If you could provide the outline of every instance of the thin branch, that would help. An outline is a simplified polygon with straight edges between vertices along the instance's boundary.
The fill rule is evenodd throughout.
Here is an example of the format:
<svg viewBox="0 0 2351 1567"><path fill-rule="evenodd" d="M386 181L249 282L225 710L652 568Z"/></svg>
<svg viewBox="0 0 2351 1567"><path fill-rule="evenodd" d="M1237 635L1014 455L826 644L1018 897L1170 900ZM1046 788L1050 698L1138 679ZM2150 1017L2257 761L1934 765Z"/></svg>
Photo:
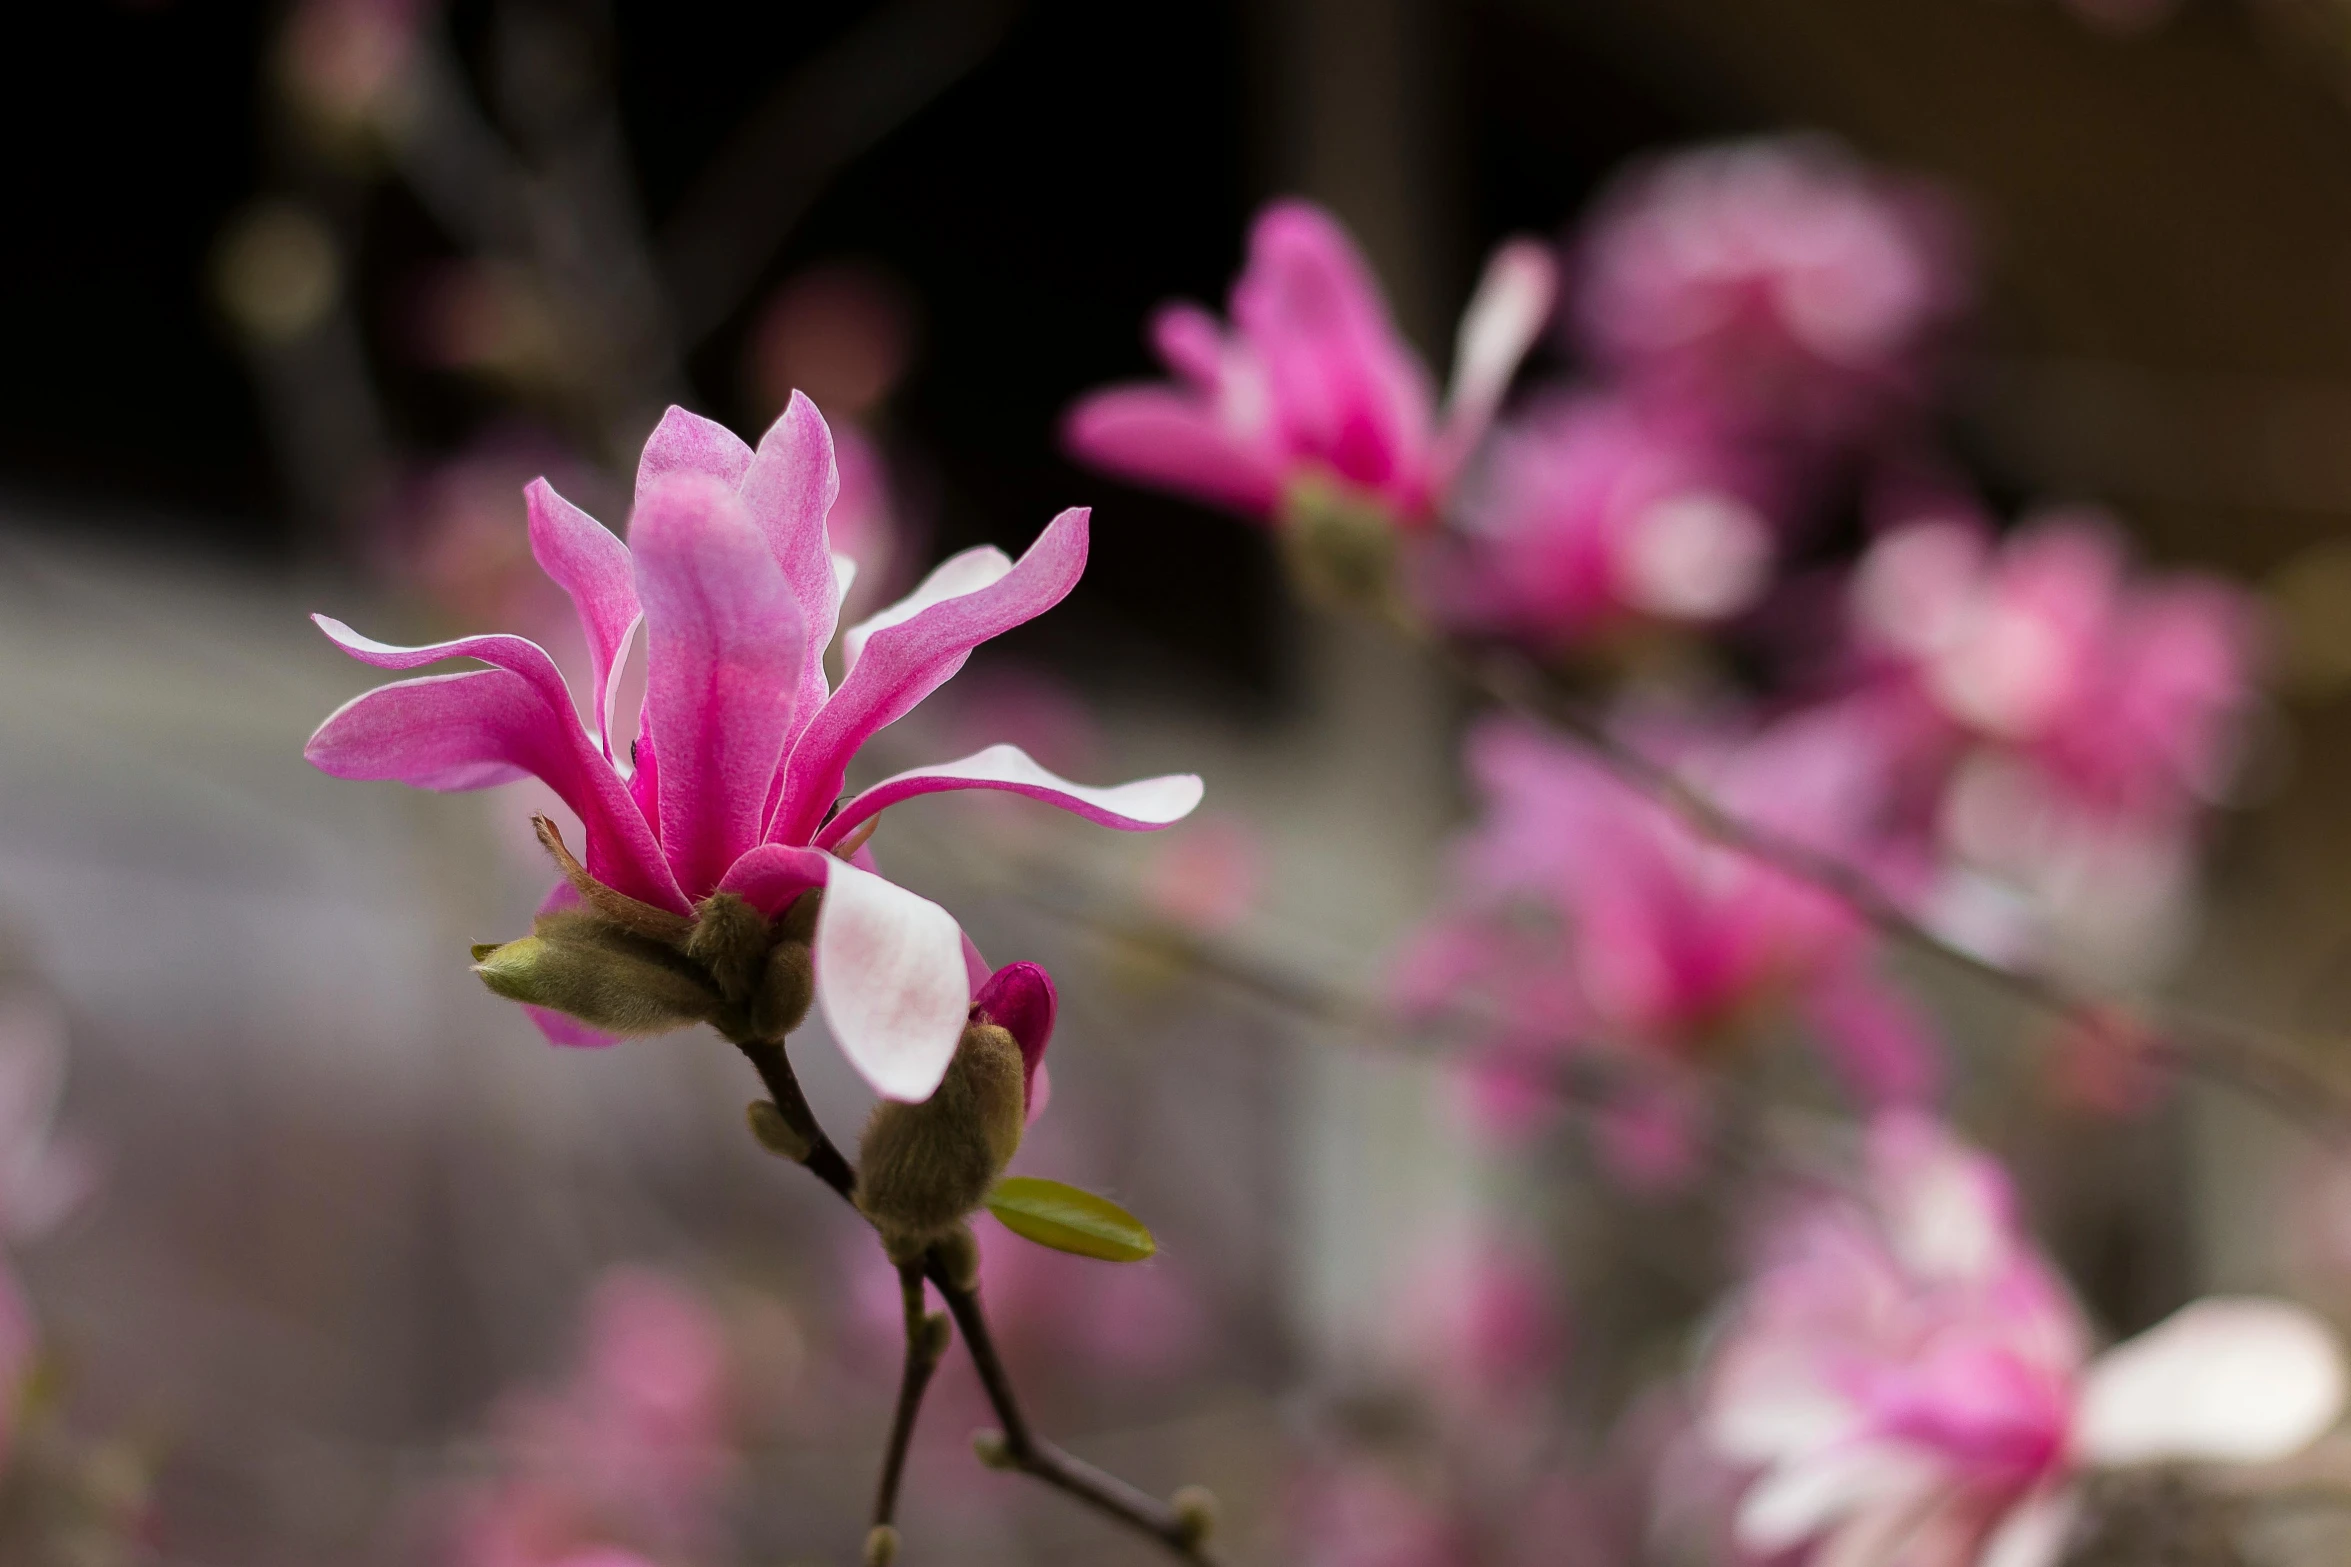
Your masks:
<svg viewBox="0 0 2351 1567"><path fill-rule="evenodd" d="M1185 1561L1215 1567L1217 1559L1205 1546L1201 1524L1172 1506L1036 1437L1028 1423L994 1345L976 1288L960 1286L940 1248L934 1246L926 1255L920 1272L944 1298L977 1368L992 1409L1003 1427L1006 1464L1081 1501L1128 1527L1154 1539ZM814 1117L781 1041L737 1038L733 1041L757 1071L780 1114L809 1151L801 1161L841 1198L854 1204L855 1170ZM909 1360L892 1435L892 1457L886 1462L877 1522L888 1522L884 1508L893 1506L904 1441L910 1434L924 1387L914 1382L914 1329L910 1328ZM919 1304L909 1304L909 1321L920 1315Z"/></svg>
<svg viewBox="0 0 2351 1567"><path fill-rule="evenodd" d="M874 1506L873 1527L882 1528L892 1525L908 1452L925 1392L939 1363L945 1347L944 1319L935 1328L926 1309L924 1271L922 1264L904 1264L899 1269L904 1308L906 1352L900 1390Z"/></svg>

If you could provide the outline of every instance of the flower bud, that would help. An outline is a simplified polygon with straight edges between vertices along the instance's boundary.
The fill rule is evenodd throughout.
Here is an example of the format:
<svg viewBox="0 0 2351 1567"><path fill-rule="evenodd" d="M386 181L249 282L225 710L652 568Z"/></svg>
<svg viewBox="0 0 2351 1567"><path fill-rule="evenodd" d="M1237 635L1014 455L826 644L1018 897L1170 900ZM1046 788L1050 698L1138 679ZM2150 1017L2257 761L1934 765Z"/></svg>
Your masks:
<svg viewBox="0 0 2351 1567"><path fill-rule="evenodd" d="M893 1526L875 1525L869 1532L864 1543L862 1559L865 1567L891 1567L898 1555L900 1536Z"/></svg>
<svg viewBox="0 0 2351 1567"><path fill-rule="evenodd" d="M784 938L766 951L763 967L756 988L751 992L749 1016L752 1028L759 1038L780 1039L797 1029L807 1016L815 993L812 948L808 940Z"/></svg>
<svg viewBox="0 0 2351 1567"><path fill-rule="evenodd" d="M916 1347L917 1352L924 1361L934 1364L943 1357L952 1340L952 1320L943 1312L931 1312L924 1317Z"/></svg>
<svg viewBox="0 0 2351 1567"><path fill-rule="evenodd" d="M976 1022L967 1025L940 1087L920 1104L886 1100L876 1107L861 1142L857 1205L876 1224L893 1259L908 1261L952 1234L981 1203L1019 1145L1025 1119L1023 1057L1013 1034L998 1025Z"/></svg>
<svg viewBox="0 0 2351 1567"><path fill-rule="evenodd" d="M1010 1470L1016 1467L1007 1439L1001 1432L991 1429L983 1429L974 1433L971 1443L976 1458L986 1467L997 1470Z"/></svg>
<svg viewBox="0 0 2351 1567"><path fill-rule="evenodd" d="M1220 1503L1212 1491L1201 1485L1187 1485L1178 1489L1170 1500L1180 1526L1184 1545L1189 1548L1197 1548L1209 1539L1220 1517Z"/></svg>
<svg viewBox="0 0 2351 1567"><path fill-rule="evenodd" d="M533 936L501 945L481 956L474 969L493 992L516 1001L565 1013L601 1030L626 1036L660 1033L710 1019L720 1010L720 999L689 966L657 944L615 929L593 915L543 915Z"/></svg>
<svg viewBox="0 0 2351 1567"><path fill-rule="evenodd" d="M745 1002L760 979L770 943L768 921L744 899L731 893L716 893L697 906L696 919L684 947L685 954L707 970L723 996L731 1003Z"/></svg>
<svg viewBox="0 0 2351 1567"><path fill-rule="evenodd" d="M805 1163L813 1149L810 1141L791 1125L771 1100L756 1100L747 1106L747 1119L754 1138L769 1152L797 1163Z"/></svg>

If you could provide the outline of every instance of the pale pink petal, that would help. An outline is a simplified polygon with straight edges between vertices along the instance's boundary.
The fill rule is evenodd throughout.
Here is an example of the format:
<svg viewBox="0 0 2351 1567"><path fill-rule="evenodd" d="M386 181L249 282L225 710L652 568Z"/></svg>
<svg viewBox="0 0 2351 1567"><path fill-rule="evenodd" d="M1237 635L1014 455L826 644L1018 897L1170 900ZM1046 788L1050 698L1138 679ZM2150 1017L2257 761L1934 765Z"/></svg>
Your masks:
<svg viewBox="0 0 2351 1567"><path fill-rule="evenodd" d="M1154 314L1150 327L1151 342L1165 364L1182 379L1211 390L1221 380L1231 346L1222 325L1207 311L1193 304L1178 303L1164 306Z"/></svg>
<svg viewBox="0 0 2351 1567"><path fill-rule="evenodd" d="M1272 447L1256 434L1237 431L1192 392L1155 383L1110 387L1087 396L1070 410L1063 425L1063 444L1077 459L1129 480L1194 496L1256 518L1270 514L1279 500L1284 473Z"/></svg>
<svg viewBox="0 0 2351 1567"><path fill-rule="evenodd" d="M826 696L823 654L833 639L845 586L837 575L826 522L841 488L832 434L813 402L795 389L787 407L763 437L741 481L740 496L755 525L763 532L787 585L799 605L807 633L808 659L800 678L799 724L809 722Z"/></svg>
<svg viewBox="0 0 2351 1567"><path fill-rule="evenodd" d="M1817 1535L1850 1510L1878 1507L1916 1496L1934 1477L1926 1459L1892 1443L1856 1442L1778 1465L1768 1471L1743 1495L1732 1522L1735 1539L1746 1550L1767 1554L1787 1550Z"/></svg>
<svg viewBox="0 0 2351 1567"><path fill-rule="evenodd" d="M867 640L876 632L904 622L933 605L980 590L1003 578L1013 569L1013 561L995 546L977 546L952 556L931 571L914 591L850 628L842 638L844 670L853 670Z"/></svg>
<svg viewBox="0 0 2351 1567"><path fill-rule="evenodd" d="M555 491L545 478L538 478L525 488L532 556L549 577L568 594L575 607L590 651L594 721L606 755L611 756L611 712L624 654L640 615L628 548L615 534Z"/></svg>
<svg viewBox="0 0 2351 1567"><path fill-rule="evenodd" d="M1066 781L1039 765L1017 746L995 745L956 761L910 770L879 782L848 801L816 837L819 848L839 842L860 823L901 800L928 793L973 789L1000 790L1051 803L1098 824L1128 830L1154 830L1181 820L1199 804L1204 788L1197 774L1165 775L1110 787L1089 787Z"/></svg>
<svg viewBox="0 0 2351 1567"><path fill-rule="evenodd" d="M2347 1370L2333 1331L2311 1311L2288 1302L2247 1296L2199 1300L2094 1360L2085 1375L2073 1433L2082 1459L2101 1466L2184 1461L2255 1463L2291 1456L2334 1425L2343 1411Z"/></svg>
<svg viewBox="0 0 2351 1567"><path fill-rule="evenodd" d="M986 984L994 971L967 932L963 935L962 946L968 984L975 996ZM869 854L870 850L861 850L859 854Z"/></svg>
<svg viewBox="0 0 2351 1567"><path fill-rule="evenodd" d="M1031 1121L1040 1107L1037 1080L1054 1027L1058 999L1050 975L1040 964L1018 961L996 971L974 995L971 1004L972 1017L1005 1027L1019 1044L1024 1064L1024 1097Z"/></svg>
<svg viewBox="0 0 2351 1567"><path fill-rule="evenodd" d="M673 405L649 436L641 454L635 489L636 505L642 506L653 482L672 475L701 474L732 488L740 485L752 460L752 450L724 426Z"/></svg>
<svg viewBox="0 0 2351 1567"><path fill-rule="evenodd" d="M586 865L598 879L634 897L682 912L686 907L642 813L568 706L552 710L544 690L509 669L496 668L412 679L364 693L330 715L306 745L305 759L334 777L393 781L440 791L473 790L533 775L548 784L586 825Z"/></svg>
<svg viewBox="0 0 2351 1567"><path fill-rule="evenodd" d="M634 558L647 627L647 720L659 748L661 844L684 889L696 896L715 886L729 867L756 842L794 711L807 648L802 613L765 541L732 491L709 479L689 476L657 482L641 496L634 525Z"/></svg>
<svg viewBox="0 0 2351 1567"><path fill-rule="evenodd" d="M771 918L780 913L805 891L825 885L832 857L821 850L777 844L762 844L740 857L721 879L718 890L736 893Z"/></svg>
<svg viewBox="0 0 2351 1567"><path fill-rule="evenodd" d="M1456 339L1456 355L1446 411L1440 483L1451 476L1486 432L1519 365L1549 320L1557 289L1557 267L1548 246L1524 238L1504 245L1493 254L1463 315Z"/></svg>
<svg viewBox="0 0 2351 1567"><path fill-rule="evenodd" d="M1985 1543L1975 1567L2056 1567L2063 1557L2080 1510L2079 1492L2069 1486L2043 1489L2030 1496L2009 1513Z"/></svg>
<svg viewBox="0 0 2351 1567"><path fill-rule="evenodd" d="M1075 507L1055 517L1007 575L980 590L931 605L904 622L875 631L866 642L856 666L796 744L788 762L785 788L767 835L773 841L807 843L837 798L850 758L871 734L900 718L960 669L975 646L1044 612L1065 597L1082 575L1087 552L1088 511Z"/></svg>
<svg viewBox="0 0 2351 1567"><path fill-rule="evenodd" d="M971 996L963 964L960 929L951 915L935 904L855 866L832 858L813 947L817 998L828 1027L848 1060L877 1092L894 1100L921 1101L935 1091L953 1056L968 1016Z"/></svg>

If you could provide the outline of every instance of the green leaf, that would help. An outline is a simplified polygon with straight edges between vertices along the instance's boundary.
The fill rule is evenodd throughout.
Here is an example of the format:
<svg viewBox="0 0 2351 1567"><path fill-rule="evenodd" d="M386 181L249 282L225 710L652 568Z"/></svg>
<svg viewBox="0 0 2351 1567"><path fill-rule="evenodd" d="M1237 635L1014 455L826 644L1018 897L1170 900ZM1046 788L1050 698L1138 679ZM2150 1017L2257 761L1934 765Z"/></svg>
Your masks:
<svg viewBox="0 0 2351 1567"><path fill-rule="evenodd" d="M1155 1254L1156 1242L1143 1224L1110 1200L1063 1183L1032 1177L1009 1177L996 1184L985 1205L1008 1228L1025 1239L1058 1250L1105 1261L1128 1262L1145 1260Z"/></svg>

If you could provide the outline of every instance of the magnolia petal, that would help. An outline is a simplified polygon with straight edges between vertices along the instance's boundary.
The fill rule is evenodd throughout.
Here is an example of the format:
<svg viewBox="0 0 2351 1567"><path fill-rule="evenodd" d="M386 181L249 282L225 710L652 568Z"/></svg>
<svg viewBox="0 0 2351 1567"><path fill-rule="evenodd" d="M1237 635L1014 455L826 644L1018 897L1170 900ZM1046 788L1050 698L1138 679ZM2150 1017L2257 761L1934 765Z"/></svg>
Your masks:
<svg viewBox="0 0 2351 1567"><path fill-rule="evenodd" d="M593 517L563 497L542 476L525 488L530 542L534 559L551 580L566 592L575 608L590 651L595 726L608 758L611 754L610 713L621 671L622 658L640 615L628 546Z"/></svg>
<svg viewBox="0 0 2351 1567"><path fill-rule="evenodd" d="M1020 1046L1024 1067L1024 1103L1031 1121L1041 1106L1038 1089L1039 1074L1053 1030L1057 1009L1057 994L1049 974L1042 966L1028 962L1016 962L996 971L974 995L971 1004L971 1016L1004 1027Z"/></svg>
<svg viewBox="0 0 2351 1567"><path fill-rule="evenodd" d="M2312 1311L2282 1300L2221 1296L2194 1302L2154 1327L2097 1357L2085 1374L2074 1426L2076 1449L2087 1462L2108 1466L2177 1461L2256 1463L2290 1456L2332 1427L2341 1415L2347 1390L2343 1353L2332 1331Z"/></svg>
<svg viewBox="0 0 2351 1567"><path fill-rule="evenodd" d="M962 961L960 927L943 908L869 872L827 855L831 862L813 946L818 1006L843 1053L878 1093L890 1098L920 1102L936 1089L955 1053L972 999Z"/></svg>
<svg viewBox="0 0 2351 1567"><path fill-rule="evenodd" d="M752 520L765 537L786 584L798 604L806 631L807 657L799 677L800 700L797 722L804 726L827 695L822 658L835 633L843 591L830 548L827 519L839 494L840 480L833 435L813 402L795 389L786 408L762 438L740 485L740 497Z"/></svg>
<svg viewBox="0 0 2351 1567"><path fill-rule="evenodd" d="M635 490L635 503L641 507L651 486L659 479L675 475L699 474L734 488L740 484L752 460L752 450L724 426L674 405L667 410L642 449Z"/></svg>
<svg viewBox="0 0 2351 1567"><path fill-rule="evenodd" d="M662 846L683 888L695 897L715 886L730 866L760 839L765 810L798 699L797 685L806 655L805 620L766 542L732 491L707 477L682 476L656 482L641 497L634 525L634 558L647 629L647 720L660 754L659 814Z"/></svg>
<svg viewBox="0 0 2351 1567"><path fill-rule="evenodd" d="M831 556L831 565L835 581L836 598L845 602L859 574L859 566L857 561L845 554L834 552Z"/></svg>
<svg viewBox="0 0 2351 1567"><path fill-rule="evenodd" d="M1503 245L1491 257L1463 315L1456 338L1456 353L1446 411L1444 465L1450 474L1484 435L1519 365L1550 317L1557 289L1557 268L1547 245L1522 238Z"/></svg>
<svg viewBox="0 0 2351 1567"><path fill-rule="evenodd" d="M934 569L913 592L848 629L843 638L844 670L854 668L867 640L873 633L902 623L935 604L978 591L1005 577L1013 568L1013 561L995 546L977 546L954 555Z"/></svg>
<svg viewBox="0 0 2351 1567"><path fill-rule="evenodd" d="M685 907L648 826L618 778L567 707L553 712L543 692L509 669L495 668L411 679L363 693L330 715L305 746L305 757L322 771L346 779L389 780L438 791L471 791L535 775L554 789L585 825L587 865L597 878L634 897L683 912Z"/></svg>
<svg viewBox="0 0 2351 1567"><path fill-rule="evenodd" d="M1105 388L1084 398L1066 415L1061 436L1066 449L1079 460L1131 481L1194 496L1255 518L1270 516L1280 497L1283 475L1269 446L1231 428L1214 410L1189 391L1154 383Z"/></svg>
<svg viewBox="0 0 2351 1567"><path fill-rule="evenodd" d="M728 869L717 890L737 894L772 919L805 892L825 885L833 857L818 849L763 843L743 855Z"/></svg>
<svg viewBox="0 0 2351 1567"><path fill-rule="evenodd" d="M1039 765L1016 745L998 744L959 760L897 774L872 786L847 802L817 836L818 847L831 847L867 819L899 801L923 794L970 789L1001 790L1057 805L1098 824L1126 830L1152 831L1180 821L1200 803L1204 788L1197 774L1165 775L1108 787L1082 786L1061 778Z"/></svg>
<svg viewBox="0 0 2351 1567"><path fill-rule="evenodd" d="M804 730L789 759L784 789L767 834L772 841L809 842L839 793L849 760L870 735L900 718L960 669L974 647L1046 611L1068 594L1082 574L1087 553L1088 511L1075 507L1056 516L1009 572L982 588L924 607L905 621L870 631L857 662L824 708Z"/></svg>
<svg viewBox="0 0 2351 1567"><path fill-rule="evenodd" d="M2039 1490L2009 1512L1986 1541L1976 1567L2058 1567L2071 1537L2080 1508L2080 1493L2070 1486Z"/></svg>
<svg viewBox="0 0 2351 1567"><path fill-rule="evenodd" d="M1913 1495L1932 1479L1925 1460L1890 1443L1858 1442L1770 1468L1743 1496L1733 1518L1733 1535L1743 1549L1767 1555L1785 1551L1821 1533L1841 1516L1859 1507L1885 1505Z"/></svg>

